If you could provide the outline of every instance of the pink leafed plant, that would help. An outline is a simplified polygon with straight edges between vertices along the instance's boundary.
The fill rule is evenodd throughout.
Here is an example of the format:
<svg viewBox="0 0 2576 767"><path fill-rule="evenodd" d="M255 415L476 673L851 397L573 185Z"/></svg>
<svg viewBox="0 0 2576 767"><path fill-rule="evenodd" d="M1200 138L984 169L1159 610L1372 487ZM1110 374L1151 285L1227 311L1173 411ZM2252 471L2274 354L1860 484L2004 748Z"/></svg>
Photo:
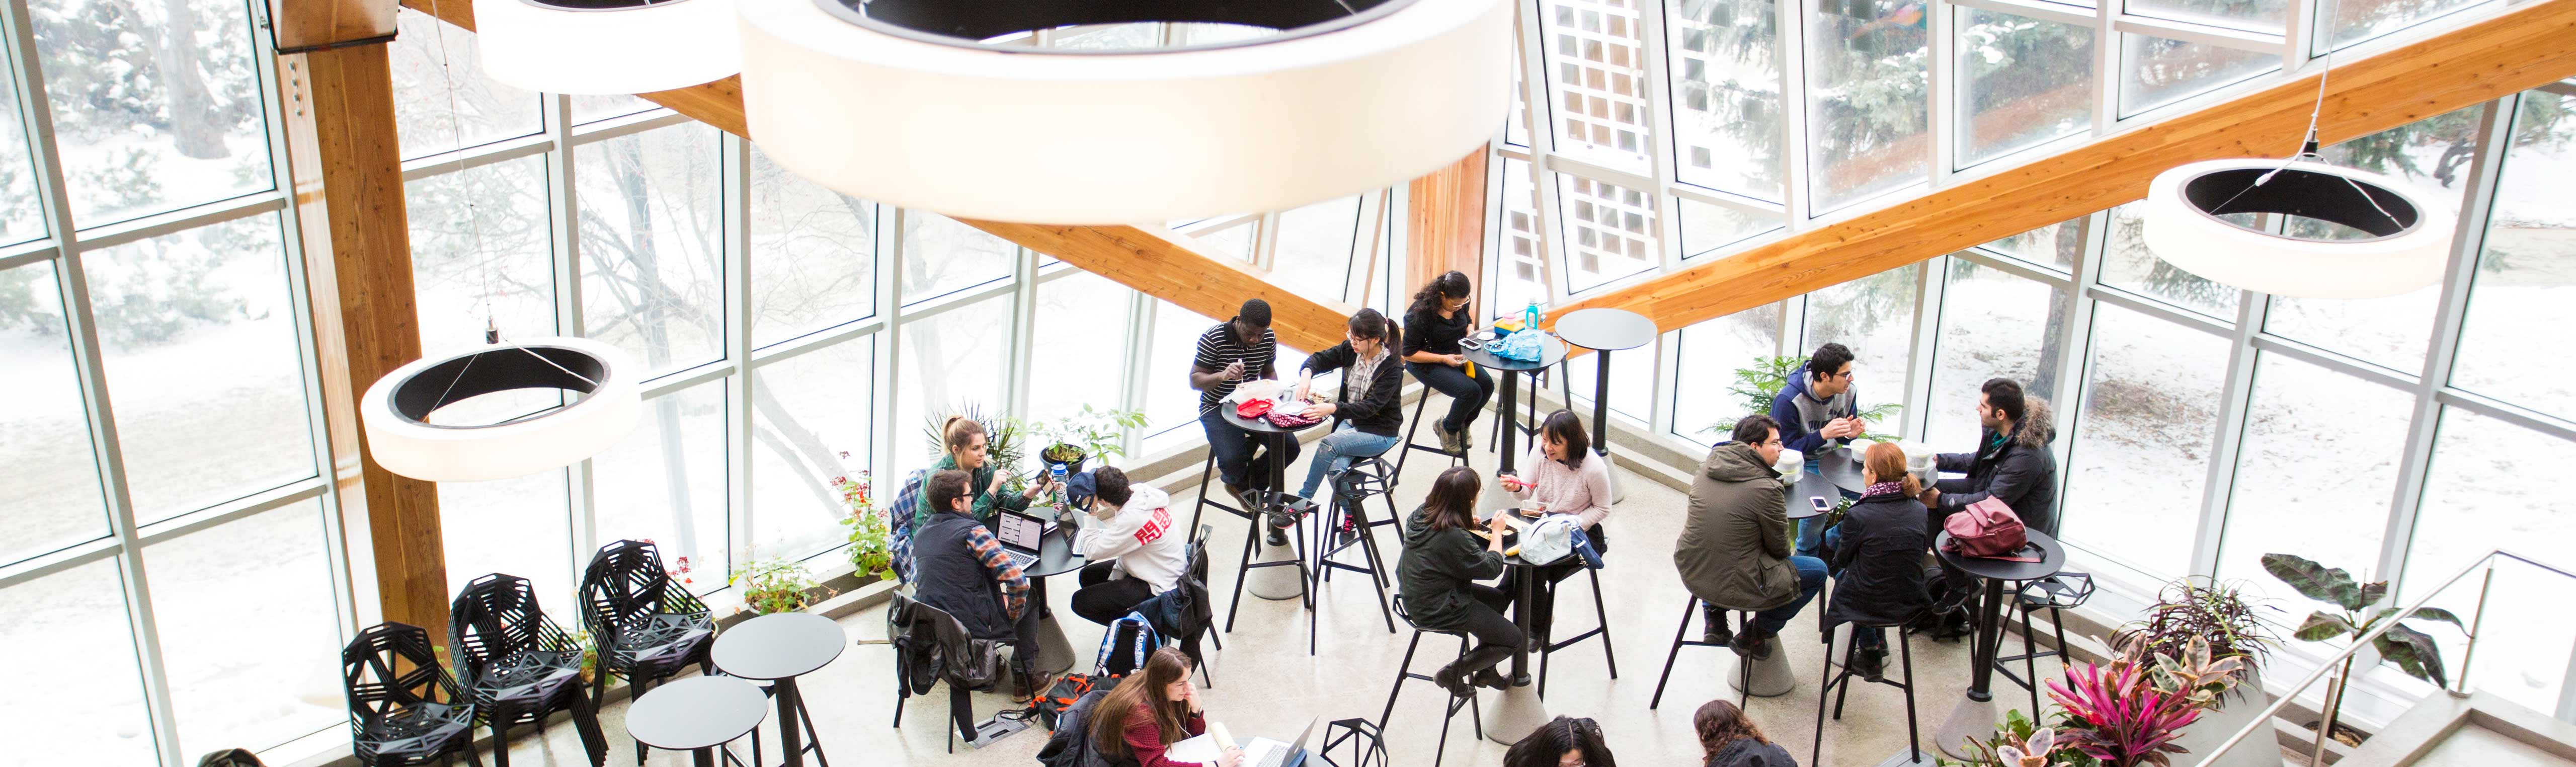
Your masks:
<svg viewBox="0 0 2576 767"><path fill-rule="evenodd" d="M2059 733L2059 741L2114 767L2170 767L2172 756L2187 750L2172 742L2200 713L2188 695L2158 691L2148 680L2140 664L2116 663L2109 667L2088 663L2082 670L2069 669L2064 684L2049 682L2049 693L2069 717L2069 727Z"/></svg>

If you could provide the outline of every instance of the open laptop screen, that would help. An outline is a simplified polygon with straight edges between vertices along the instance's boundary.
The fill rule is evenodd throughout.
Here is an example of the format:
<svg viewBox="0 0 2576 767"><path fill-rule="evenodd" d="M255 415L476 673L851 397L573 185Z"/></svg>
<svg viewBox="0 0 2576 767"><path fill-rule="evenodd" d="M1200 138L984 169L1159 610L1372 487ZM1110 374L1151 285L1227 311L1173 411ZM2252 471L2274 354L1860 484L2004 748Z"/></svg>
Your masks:
<svg viewBox="0 0 2576 767"><path fill-rule="evenodd" d="M1043 532L1043 522L1035 517L1007 511L999 512L997 521L1000 527L997 533L1003 543L1007 546L1034 552L1040 549Z"/></svg>

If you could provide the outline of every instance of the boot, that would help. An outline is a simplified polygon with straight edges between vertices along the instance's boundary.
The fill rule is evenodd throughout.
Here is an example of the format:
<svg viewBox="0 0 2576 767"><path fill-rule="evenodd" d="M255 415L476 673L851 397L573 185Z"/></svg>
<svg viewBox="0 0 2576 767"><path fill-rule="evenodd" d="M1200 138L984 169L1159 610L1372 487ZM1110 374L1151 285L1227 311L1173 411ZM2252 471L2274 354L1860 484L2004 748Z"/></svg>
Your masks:
<svg viewBox="0 0 2576 767"><path fill-rule="evenodd" d="M1884 668L1888 652L1883 648L1862 648L1857 653L1850 670L1869 682L1880 682L1884 680Z"/></svg>
<svg viewBox="0 0 2576 767"><path fill-rule="evenodd" d="M1434 683L1446 690L1454 697L1468 697L1474 695L1473 688L1462 676L1459 662L1454 662L1439 669L1434 676Z"/></svg>
<svg viewBox="0 0 2576 767"><path fill-rule="evenodd" d="M1729 644L1734 636L1724 611L1714 606L1703 604L1702 609L1704 623L1703 642L1710 644Z"/></svg>
<svg viewBox="0 0 2576 767"><path fill-rule="evenodd" d="M1730 649L1739 656L1758 661L1767 660L1771 653L1770 633L1761 631L1757 628L1735 635L1729 642Z"/></svg>
<svg viewBox="0 0 2576 767"><path fill-rule="evenodd" d="M1488 667L1474 672L1471 681L1473 686L1497 690L1506 690L1510 685L1509 680L1504 677L1492 667Z"/></svg>

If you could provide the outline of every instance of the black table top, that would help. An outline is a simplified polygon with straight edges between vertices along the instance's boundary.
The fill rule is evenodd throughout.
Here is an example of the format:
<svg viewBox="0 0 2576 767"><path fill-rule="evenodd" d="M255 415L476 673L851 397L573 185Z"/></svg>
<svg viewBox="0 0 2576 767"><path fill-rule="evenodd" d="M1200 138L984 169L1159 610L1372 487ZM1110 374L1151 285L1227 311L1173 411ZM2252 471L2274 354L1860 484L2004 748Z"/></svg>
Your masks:
<svg viewBox="0 0 2576 767"><path fill-rule="evenodd" d="M1944 531L1936 536L1934 546L1943 565L1982 578L2004 581L2026 581L2049 577L2061 571L2067 560L2067 551L2052 537L2037 530L2025 530L2029 544L2020 555L2041 557L2044 561L2032 563L1960 556L1949 550L1950 534Z"/></svg>
<svg viewBox="0 0 2576 767"><path fill-rule="evenodd" d="M1817 458L1816 464L1819 472L1836 487L1856 493L1866 490L1867 484L1862 467L1862 451L1866 449L1864 445L1859 447L1846 446L1822 453Z"/></svg>
<svg viewBox="0 0 2576 767"><path fill-rule="evenodd" d="M631 705L625 719L627 730L641 744L667 750L685 750L718 746L743 736L764 720L769 710L768 699L757 686L742 679L722 676L699 676L673 680L656 686Z"/></svg>
<svg viewBox="0 0 2576 767"><path fill-rule="evenodd" d="M1493 354L1487 347L1464 351L1463 356L1478 366L1503 371L1530 371L1552 366L1565 359L1568 350L1565 342L1552 336L1542 336L1540 344L1541 356L1538 361L1525 361L1503 358Z"/></svg>
<svg viewBox="0 0 2576 767"><path fill-rule="evenodd" d="M1024 575L1033 578L1041 578L1081 569L1088 563L1086 558L1073 552L1072 542L1078 531L1077 525L1060 525L1056 531L1042 537L1039 558L1033 566L1024 570ZM1053 508L1031 510L1042 516L1054 514Z"/></svg>
<svg viewBox="0 0 2576 767"><path fill-rule="evenodd" d="M1593 308L1574 311L1558 319L1554 328L1559 338L1571 344L1589 349L1612 351L1641 347L1653 342L1658 334L1654 323L1642 315L1623 309Z"/></svg>
<svg viewBox="0 0 2576 767"><path fill-rule="evenodd" d="M845 632L830 618L807 611L766 614L746 620L719 634L710 652L713 662L727 673L741 678L771 680L792 678L818 669L835 659L848 644Z"/></svg>
<svg viewBox="0 0 2576 767"><path fill-rule="evenodd" d="M1794 520L1820 516L1824 513L1815 509L1809 498L1824 498L1829 507L1839 503L1841 496L1838 486L1826 479L1823 475L1813 472L1805 472L1800 475L1795 483L1785 488L1787 496L1787 518Z"/></svg>
<svg viewBox="0 0 2576 767"><path fill-rule="evenodd" d="M1293 434L1328 422L1332 419L1327 418L1306 426L1294 427L1281 427L1273 424L1265 418L1246 419L1238 415L1233 402L1219 402L1218 407L1222 416L1226 421L1249 432L1261 434Z"/></svg>

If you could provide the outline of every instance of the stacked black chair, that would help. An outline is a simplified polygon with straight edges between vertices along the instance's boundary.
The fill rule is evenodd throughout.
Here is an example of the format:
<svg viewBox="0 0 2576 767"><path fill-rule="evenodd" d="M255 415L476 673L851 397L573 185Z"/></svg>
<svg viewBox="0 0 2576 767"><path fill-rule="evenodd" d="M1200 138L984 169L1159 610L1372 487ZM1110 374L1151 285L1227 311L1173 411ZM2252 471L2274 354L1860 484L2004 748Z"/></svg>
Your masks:
<svg viewBox="0 0 2576 767"><path fill-rule="evenodd" d="M425 629L400 623L382 623L361 630L341 655L355 761L367 767L385 767L451 763L452 756L461 752L470 764L482 767L472 742L477 708L465 699L458 685L441 666Z"/></svg>
<svg viewBox="0 0 2576 767"><path fill-rule="evenodd" d="M1407 624L1414 630L1406 651L1399 664L1398 673L1376 726L1378 732L1384 732L1405 682L1414 679L1437 683L1435 676L1411 672L1410 663L1425 633L1457 636L1460 642L1458 656L1463 657L1470 651L1470 637L1463 631L1426 629L1412 622L1402 603L1402 595L1395 596L1395 612L1405 617ZM1432 764L1437 765L1445 751L1445 742L1452 720L1462 708L1470 709L1471 719L1478 739L1483 739L1481 724L1481 708L1476 695L1471 694L1464 696L1450 696L1447 702L1440 737Z"/></svg>
<svg viewBox="0 0 2576 767"><path fill-rule="evenodd" d="M1658 707L1680 649L1685 646L1728 648L1728 643L1685 639L1688 628L1700 612L1700 602L1695 596L1686 600L1685 609L1655 691L1650 701L1650 711ZM1749 702L1754 660L1740 657L1738 667L1739 709ZM1749 611L1721 608L1732 614L1736 624L1734 630L1740 635L1749 631L1754 614Z"/></svg>
<svg viewBox="0 0 2576 767"><path fill-rule="evenodd" d="M558 711L570 713L593 766L605 763L605 741L596 719L594 706L579 678L584 650L545 615L527 579L495 573L472 580L451 605L449 653L463 687L475 705L478 720L493 731L496 741L496 765L508 766L508 730L519 724L542 725L545 718Z"/></svg>
<svg viewBox="0 0 2576 767"><path fill-rule="evenodd" d="M1898 688L1904 693L1909 741L1909 763L1920 763L1919 729L1914 684L1911 673L1910 644L1911 633L1904 630L1905 620L1881 624L1854 623L1855 640L1847 644L1841 662L1832 657L1831 649L1837 624L1824 619L1831 605L1825 604L1817 610L1822 629L1821 640L1828 648L1823 668L1824 683L1818 690L1818 706L1816 718L1816 739L1809 764L1819 764L1827 697L1833 697L1833 718L1839 721L1850 687L1850 680L1860 675L1850 668L1851 661L1860 650L1857 638L1859 630L1874 628L1895 634L1902 662L1902 681L1880 679L1878 683Z"/></svg>
<svg viewBox="0 0 2576 767"><path fill-rule="evenodd" d="M2023 583L2016 591L2015 604L2021 615L2024 654L1995 658L1995 669L2008 679L2030 691L2031 701L2030 715L2036 722L2041 712L2036 660L2042 657L2065 658L2067 645L2063 629L2062 610L2081 607L2095 591L2095 583L2088 573L2062 572L2050 577ZM2031 620L2039 609L2049 610L2055 644L2051 650L2037 650L2032 635L2037 630ZM2017 660L2025 664L2024 675L2016 675L2007 664Z"/></svg>
<svg viewBox="0 0 2576 767"><path fill-rule="evenodd" d="M597 650L593 700L604 702L609 679L613 674L629 679L630 704L649 688L695 664L705 674L715 673L709 654L716 631L709 607L684 588L672 582L654 543L622 539L601 548L587 567L580 590L581 620ZM643 762L648 748L639 741L634 745L639 766Z"/></svg>
<svg viewBox="0 0 2576 767"><path fill-rule="evenodd" d="M1329 583L1332 572L1338 569L1367 574L1389 633L1395 633L1392 615L1386 604L1389 566L1377 546L1373 532L1377 526L1394 523L1395 510L1392 499L1393 469L1375 456L1356 460L1334 480L1329 512L1320 526L1316 563L1316 579ZM1384 498L1388 519L1370 520L1365 501L1372 497ZM1355 564L1337 561L1334 556L1354 546L1361 549L1366 564ZM1314 622L1310 621L1310 649L1314 641Z"/></svg>

